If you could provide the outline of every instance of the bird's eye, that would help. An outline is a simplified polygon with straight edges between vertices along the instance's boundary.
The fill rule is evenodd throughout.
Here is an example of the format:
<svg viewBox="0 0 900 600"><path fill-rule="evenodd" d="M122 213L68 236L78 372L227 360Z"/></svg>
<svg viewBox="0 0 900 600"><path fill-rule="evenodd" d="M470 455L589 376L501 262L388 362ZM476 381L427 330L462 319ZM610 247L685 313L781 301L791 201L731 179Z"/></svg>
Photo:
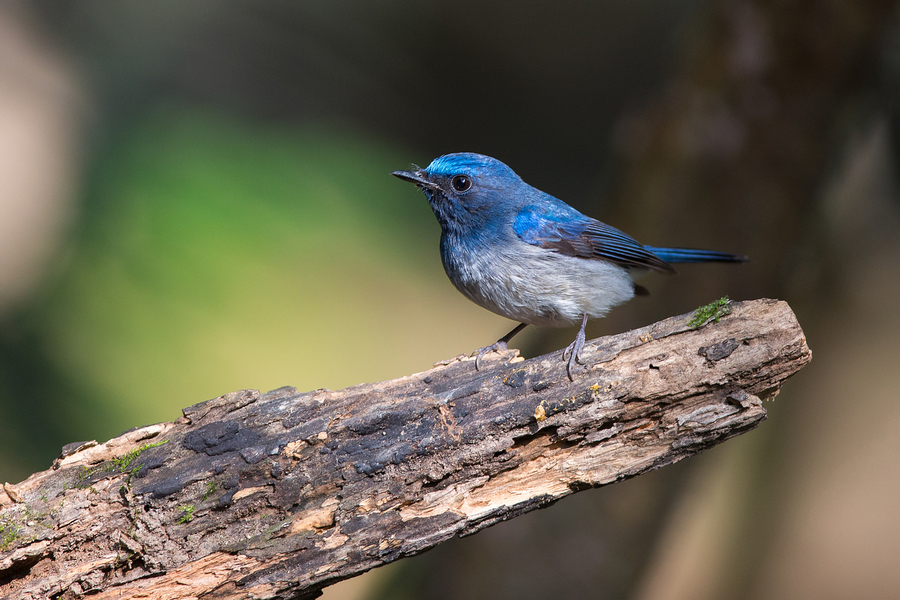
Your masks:
<svg viewBox="0 0 900 600"><path fill-rule="evenodd" d="M456 192L461 193L467 191L472 187L473 183L472 179L465 175L455 175L451 180L451 185Z"/></svg>

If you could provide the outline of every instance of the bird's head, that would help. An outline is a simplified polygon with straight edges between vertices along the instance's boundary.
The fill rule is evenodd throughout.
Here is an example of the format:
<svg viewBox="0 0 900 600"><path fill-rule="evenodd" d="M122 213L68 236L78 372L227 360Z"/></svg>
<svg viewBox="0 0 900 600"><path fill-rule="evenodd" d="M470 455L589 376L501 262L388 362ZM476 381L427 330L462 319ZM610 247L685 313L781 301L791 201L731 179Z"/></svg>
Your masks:
<svg viewBox="0 0 900 600"><path fill-rule="evenodd" d="M503 221L503 217L514 215L520 204L520 200L530 189L512 169L496 159L476 153L455 153L442 156L434 160L427 168L410 171L394 171L392 175L415 184L425 193L432 208L444 231L462 233Z"/></svg>

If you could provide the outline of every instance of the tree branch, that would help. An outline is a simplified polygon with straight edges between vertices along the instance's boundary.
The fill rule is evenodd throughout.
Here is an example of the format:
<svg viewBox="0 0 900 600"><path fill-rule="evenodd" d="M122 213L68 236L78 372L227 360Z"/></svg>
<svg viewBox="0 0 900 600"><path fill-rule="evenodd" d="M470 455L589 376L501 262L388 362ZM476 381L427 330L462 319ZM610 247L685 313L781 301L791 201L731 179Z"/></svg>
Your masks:
<svg viewBox="0 0 900 600"><path fill-rule="evenodd" d="M587 343L583 355L586 365L570 383L559 352L523 361L512 351L476 371L470 358L454 360L423 373L374 384L302 393L287 387L260 395L258 391L239 391L187 408L179 420L133 430L105 443L69 444L51 469L0 491L0 596L22 598L73 597L91 591L93 599L146 595L154 597L277 598L312 597L327 585L554 502L574 492L619 481L677 461L757 426L766 416L760 400L774 397L785 379L809 362L811 355L793 313L783 301L761 300L731 304L732 313L696 330L689 314L671 318L650 326Z"/></svg>

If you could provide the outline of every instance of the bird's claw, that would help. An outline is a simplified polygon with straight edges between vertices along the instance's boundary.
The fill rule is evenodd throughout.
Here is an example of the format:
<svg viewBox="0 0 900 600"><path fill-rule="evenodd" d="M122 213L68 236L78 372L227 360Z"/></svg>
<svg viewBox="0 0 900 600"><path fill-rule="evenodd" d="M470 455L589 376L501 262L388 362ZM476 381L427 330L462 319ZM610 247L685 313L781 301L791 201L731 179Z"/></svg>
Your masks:
<svg viewBox="0 0 900 600"><path fill-rule="evenodd" d="M563 358L567 363L567 374L570 380L574 382L574 378L572 372L576 363L584 365L584 363L581 358L581 353L585 343L585 334L582 328L577 334L575 340L563 351Z"/></svg>
<svg viewBox="0 0 900 600"><path fill-rule="evenodd" d="M501 340L491 345L478 349L471 355L476 356L475 363L476 370L480 370L481 366L481 361L484 355L493 352L500 352L508 350L508 346L506 342Z"/></svg>

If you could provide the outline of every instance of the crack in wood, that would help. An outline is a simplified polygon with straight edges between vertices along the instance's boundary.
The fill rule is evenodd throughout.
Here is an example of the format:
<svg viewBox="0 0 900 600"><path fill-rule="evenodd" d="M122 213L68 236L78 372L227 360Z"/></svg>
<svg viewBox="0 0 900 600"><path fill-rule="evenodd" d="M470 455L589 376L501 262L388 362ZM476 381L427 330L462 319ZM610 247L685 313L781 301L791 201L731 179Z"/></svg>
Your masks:
<svg viewBox="0 0 900 600"><path fill-rule="evenodd" d="M554 503L579 490L616 482L679 460L758 425L766 417L761 399L775 395L785 379L809 361L809 351L792 311L783 302L760 300L734 304L732 314L697 331L687 325L690 315L677 316L636 331L589 342L584 351L586 366L570 383L558 353L521 362L513 351L489 361L477 372L468 357L398 380L302 393L289 386L263 394L248 389L188 407L179 421L137 429L107 442L69 445L52 468L0 493L0 526L13 533L0 552L0 594L28 599L90 593L97 598L146 595L163 598L186 586L197 597L246 598L252 593L274 598L310 597L326 585L402 557L417 554L453 536L466 536L499 522Z"/></svg>

